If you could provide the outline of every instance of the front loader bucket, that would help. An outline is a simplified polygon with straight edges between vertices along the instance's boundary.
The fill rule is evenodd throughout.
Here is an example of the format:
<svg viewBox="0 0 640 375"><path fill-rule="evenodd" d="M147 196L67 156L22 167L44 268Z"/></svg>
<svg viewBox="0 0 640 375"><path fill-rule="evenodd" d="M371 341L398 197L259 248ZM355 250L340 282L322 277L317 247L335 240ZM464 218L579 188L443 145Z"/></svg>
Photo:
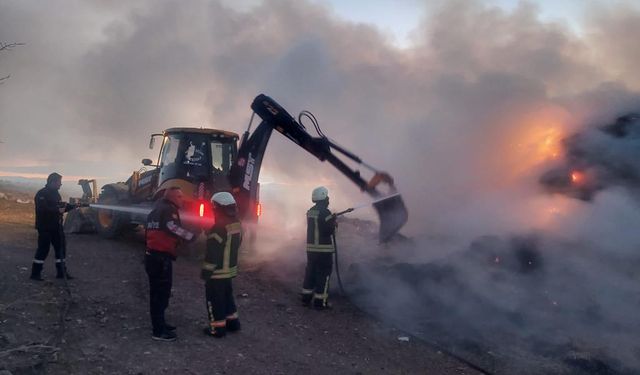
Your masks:
<svg viewBox="0 0 640 375"><path fill-rule="evenodd" d="M379 235L379 242L386 242L390 240L408 220L408 212L401 195L399 194L393 194L393 195L379 199L373 202L373 206L378 213L380 222Z"/></svg>

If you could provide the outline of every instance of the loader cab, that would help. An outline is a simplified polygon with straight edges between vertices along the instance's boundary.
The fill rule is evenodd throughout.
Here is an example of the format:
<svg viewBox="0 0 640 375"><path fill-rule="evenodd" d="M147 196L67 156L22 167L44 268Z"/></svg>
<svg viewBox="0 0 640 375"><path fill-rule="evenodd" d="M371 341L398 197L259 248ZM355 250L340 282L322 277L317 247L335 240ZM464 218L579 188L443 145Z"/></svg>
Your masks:
<svg viewBox="0 0 640 375"><path fill-rule="evenodd" d="M158 186L162 186L164 182L173 179L179 179L195 184L204 183L208 191L213 192L223 190L230 190L229 173L237 155L237 145L238 135L230 132L213 129L183 128L173 128L163 131L163 140L158 162L159 172Z"/></svg>

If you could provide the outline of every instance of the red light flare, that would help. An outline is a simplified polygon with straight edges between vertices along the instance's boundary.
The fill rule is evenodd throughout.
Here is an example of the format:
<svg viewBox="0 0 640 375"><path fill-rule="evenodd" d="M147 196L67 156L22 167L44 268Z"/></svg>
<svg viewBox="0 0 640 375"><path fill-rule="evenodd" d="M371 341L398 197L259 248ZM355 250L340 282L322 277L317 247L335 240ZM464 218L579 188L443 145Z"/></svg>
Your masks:
<svg viewBox="0 0 640 375"><path fill-rule="evenodd" d="M585 179L585 174L579 171L572 171L570 175L571 181L574 184L578 185L583 183Z"/></svg>
<svg viewBox="0 0 640 375"><path fill-rule="evenodd" d="M262 212L262 205L259 203L257 203L256 206L256 216L259 217L261 216Z"/></svg>

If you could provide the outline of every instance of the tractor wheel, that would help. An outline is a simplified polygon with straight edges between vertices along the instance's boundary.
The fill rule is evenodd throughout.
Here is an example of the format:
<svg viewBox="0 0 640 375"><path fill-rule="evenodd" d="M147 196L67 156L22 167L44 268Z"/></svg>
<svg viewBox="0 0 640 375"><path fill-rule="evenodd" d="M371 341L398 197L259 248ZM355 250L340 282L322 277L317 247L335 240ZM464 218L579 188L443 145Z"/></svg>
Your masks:
<svg viewBox="0 0 640 375"><path fill-rule="evenodd" d="M96 216L97 231L102 236L106 238L114 238L119 236L125 228L128 228L130 223L128 218L125 213L106 209L97 209ZM117 196L115 191L111 189L105 189L98 199L98 204L111 205L117 205L119 204Z"/></svg>

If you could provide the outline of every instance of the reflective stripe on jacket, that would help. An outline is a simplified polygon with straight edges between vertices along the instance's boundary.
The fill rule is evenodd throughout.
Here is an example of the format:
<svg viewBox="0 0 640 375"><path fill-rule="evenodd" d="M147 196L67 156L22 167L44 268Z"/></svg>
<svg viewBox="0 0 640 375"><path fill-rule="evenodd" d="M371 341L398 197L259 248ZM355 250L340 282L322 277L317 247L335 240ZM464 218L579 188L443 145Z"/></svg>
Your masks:
<svg viewBox="0 0 640 375"><path fill-rule="evenodd" d="M219 279L232 278L237 275L237 269L239 248L242 240L242 231L241 224L237 219L221 216L214 226L207 234L207 245L205 257L202 267L202 279Z"/></svg>
<svg viewBox="0 0 640 375"><path fill-rule="evenodd" d="M334 252L335 248L332 235L334 234L335 228L335 218L328 209L326 204L319 202L307 212L307 251L314 252Z"/></svg>

